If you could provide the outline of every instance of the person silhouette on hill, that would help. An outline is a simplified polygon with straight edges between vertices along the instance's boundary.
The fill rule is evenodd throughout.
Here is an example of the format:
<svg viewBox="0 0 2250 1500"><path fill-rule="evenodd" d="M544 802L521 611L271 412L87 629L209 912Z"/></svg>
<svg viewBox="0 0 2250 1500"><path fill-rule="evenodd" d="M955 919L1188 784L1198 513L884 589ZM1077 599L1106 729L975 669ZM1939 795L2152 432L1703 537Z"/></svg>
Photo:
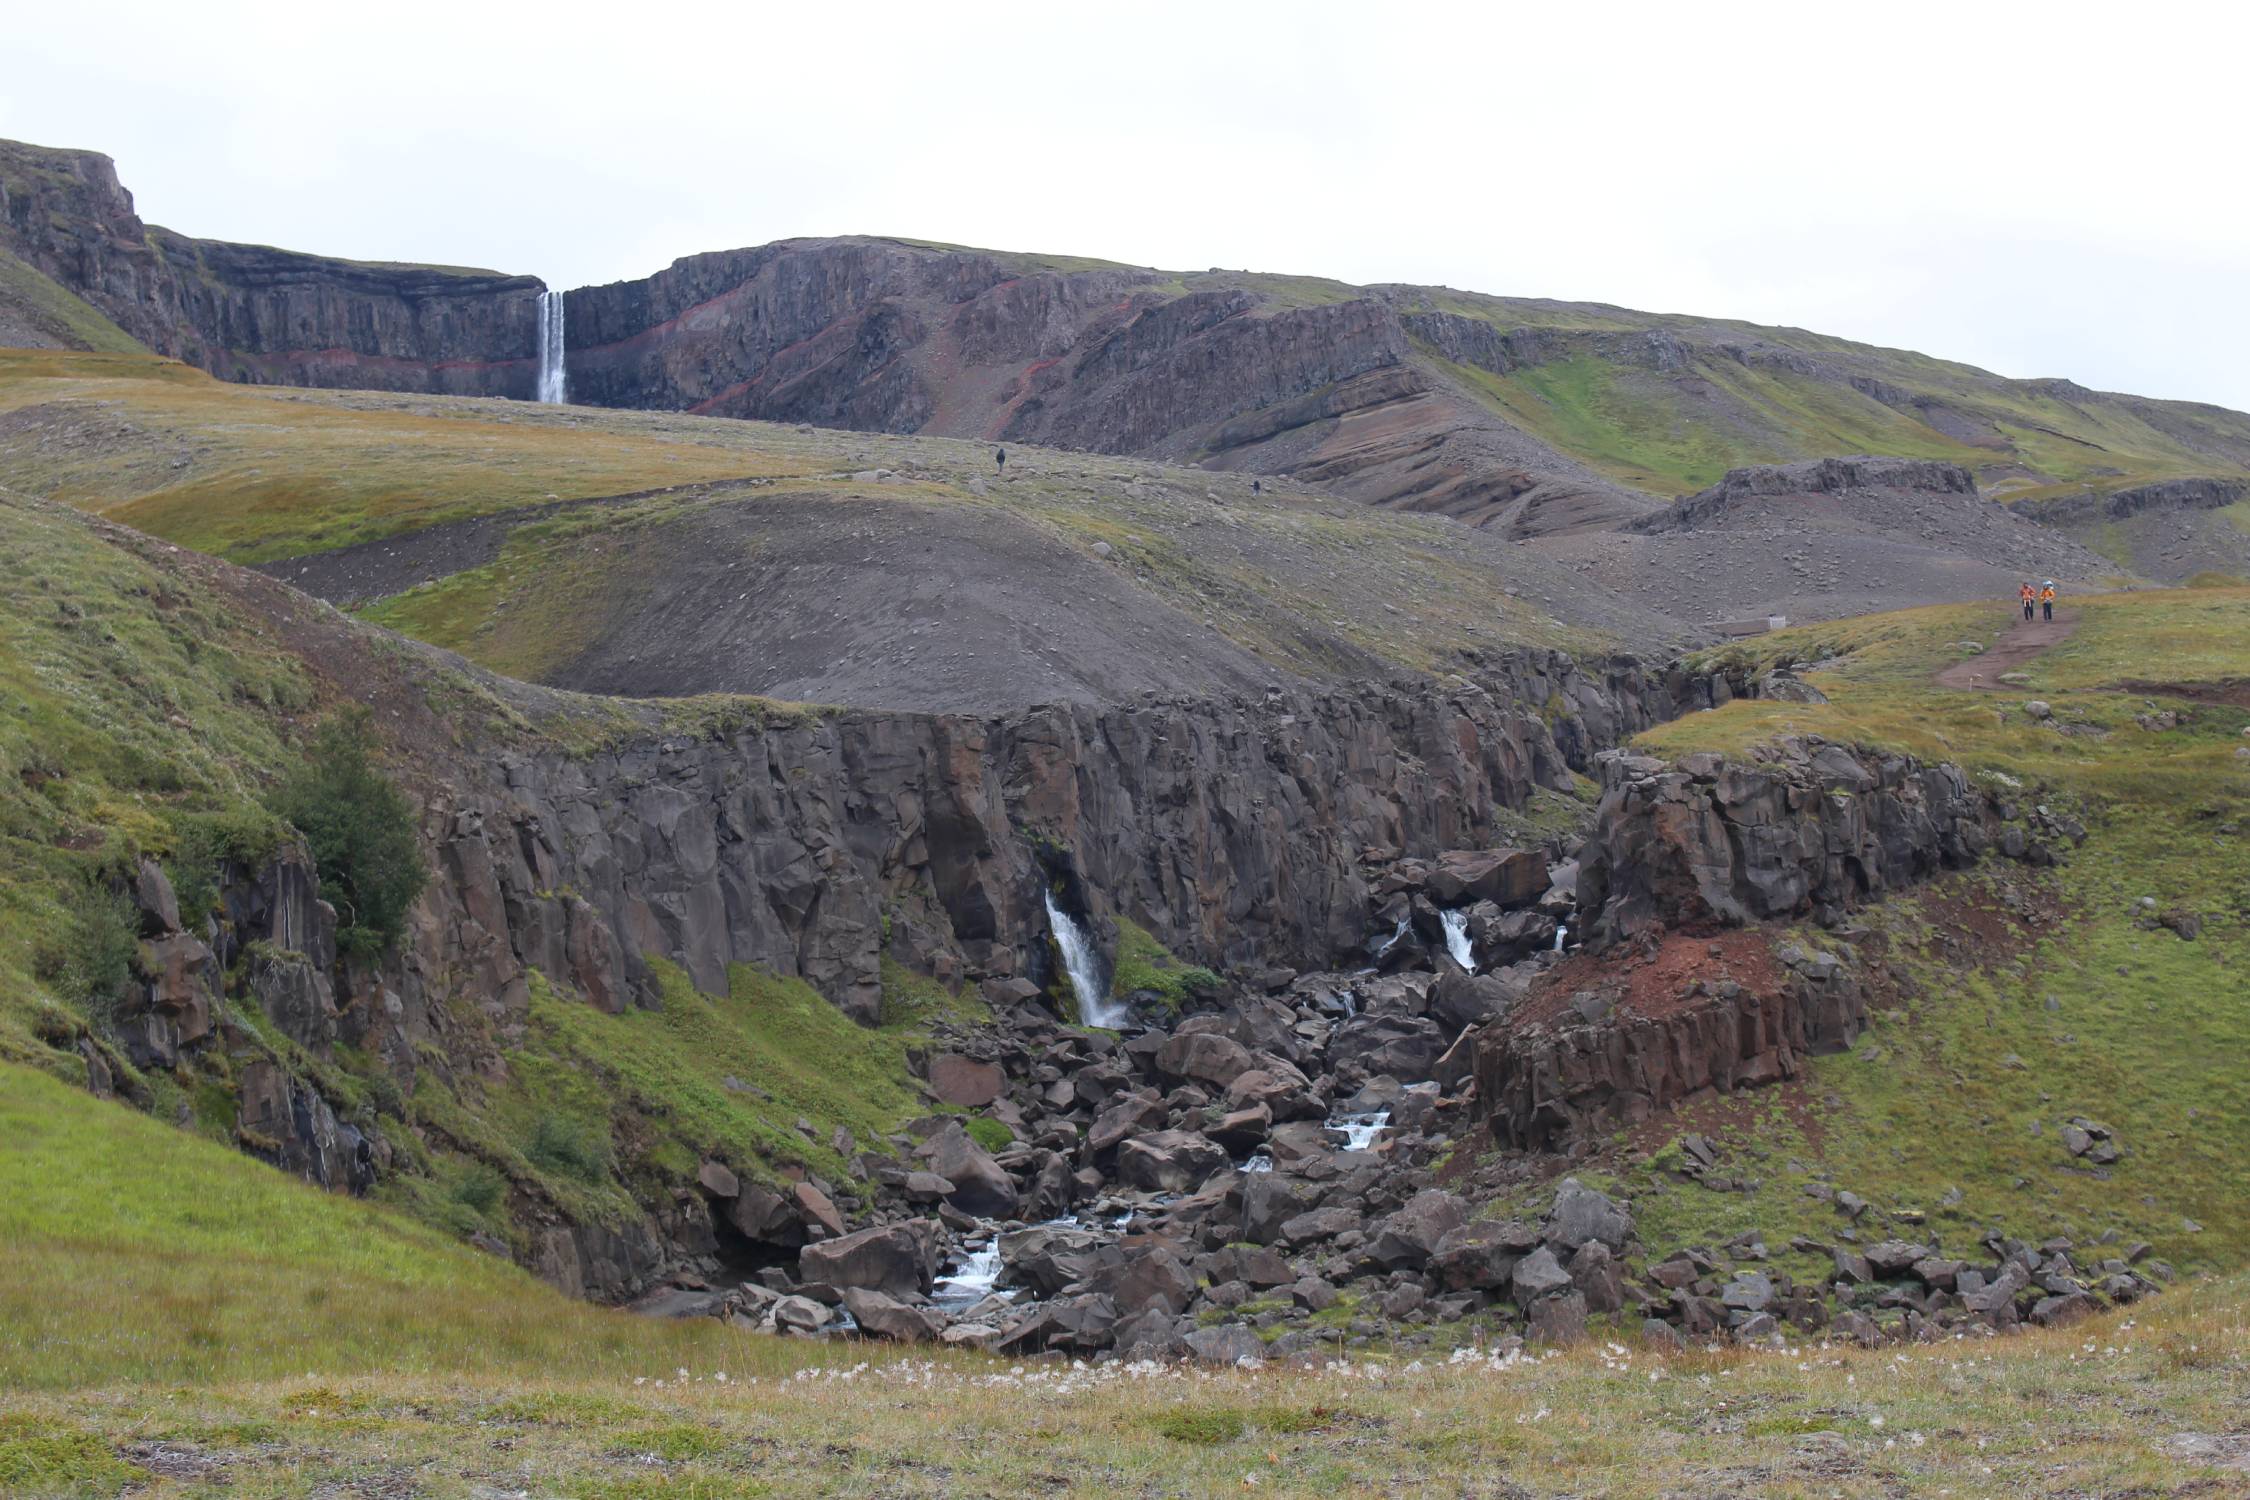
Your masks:
<svg viewBox="0 0 2250 1500"><path fill-rule="evenodd" d="M996 472L1004 472L1007 455L1004 448L996 450Z"/></svg>

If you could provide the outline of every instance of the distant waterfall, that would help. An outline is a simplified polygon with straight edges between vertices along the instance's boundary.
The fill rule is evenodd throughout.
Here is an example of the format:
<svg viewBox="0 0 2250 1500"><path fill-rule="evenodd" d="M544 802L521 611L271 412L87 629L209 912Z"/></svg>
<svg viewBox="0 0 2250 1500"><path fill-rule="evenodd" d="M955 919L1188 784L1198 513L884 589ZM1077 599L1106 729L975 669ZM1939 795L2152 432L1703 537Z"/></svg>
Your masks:
<svg viewBox="0 0 2250 1500"><path fill-rule="evenodd" d="M1475 970L1472 944L1467 929L1467 912L1458 910L1448 910L1441 913L1447 948L1452 958L1464 970L1473 974Z"/></svg>
<svg viewBox="0 0 2250 1500"><path fill-rule="evenodd" d="M1050 891L1046 896L1046 911L1078 1004L1080 1022L1085 1025L1113 1029L1122 1027L1130 1017L1124 1007L1115 1003L1102 982L1099 959L1087 934L1071 917L1060 909Z"/></svg>
<svg viewBox="0 0 2250 1500"><path fill-rule="evenodd" d="M561 292L543 291L538 295L538 354L537 401L546 404L564 404L568 399L565 357L564 297Z"/></svg>

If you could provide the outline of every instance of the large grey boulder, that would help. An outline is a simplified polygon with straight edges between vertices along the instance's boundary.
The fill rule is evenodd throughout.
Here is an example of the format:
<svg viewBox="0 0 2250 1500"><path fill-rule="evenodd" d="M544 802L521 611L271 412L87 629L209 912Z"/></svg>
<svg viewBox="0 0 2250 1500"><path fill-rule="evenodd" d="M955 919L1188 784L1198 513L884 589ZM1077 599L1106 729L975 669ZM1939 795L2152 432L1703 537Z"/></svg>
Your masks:
<svg viewBox="0 0 2250 1500"><path fill-rule="evenodd" d="M1520 1260L1513 1268L1511 1284L1517 1303L1527 1307L1539 1298L1563 1291L1572 1285L1570 1274L1560 1263L1551 1248L1542 1245Z"/></svg>
<svg viewBox="0 0 2250 1500"><path fill-rule="evenodd" d="M965 1130L958 1121L951 1121L918 1149L931 1171L955 1185L947 1201L963 1212L980 1217L999 1219L1014 1215L1019 1203L1019 1194L1013 1179Z"/></svg>
<svg viewBox="0 0 2250 1500"><path fill-rule="evenodd" d="M944 1102L964 1109L981 1109L992 1103L1006 1088L1006 1074L998 1064L955 1053L943 1053L932 1058L927 1072L931 1093Z"/></svg>
<svg viewBox="0 0 2250 1500"><path fill-rule="evenodd" d="M937 1339L942 1327L942 1321L929 1310L909 1304L871 1288L847 1287L841 1293L844 1306L862 1331L872 1336L903 1343L931 1342Z"/></svg>
<svg viewBox="0 0 2250 1500"><path fill-rule="evenodd" d="M1449 851L1439 854L1437 865L1426 878L1423 889L1440 907L1454 907L1487 900L1501 907L1530 905L1548 889L1548 868L1544 854L1534 850L1494 849Z"/></svg>
<svg viewBox="0 0 2250 1500"><path fill-rule="evenodd" d="M1230 1163L1224 1149L1199 1132L1164 1130L1126 1140L1118 1151L1118 1176L1129 1185L1155 1192L1187 1191Z"/></svg>
<svg viewBox="0 0 2250 1500"><path fill-rule="evenodd" d="M1633 1235L1633 1223L1625 1207L1605 1194L1585 1186L1574 1178L1566 1178L1558 1189L1548 1217L1547 1238L1565 1250L1574 1252L1589 1241L1598 1241L1614 1251L1621 1251Z"/></svg>
<svg viewBox="0 0 2250 1500"><path fill-rule="evenodd" d="M1230 1037L1213 1032L1174 1034L1157 1053L1156 1064L1169 1077L1189 1079L1223 1089L1257 1064L1250 1050Z"/></svg>
<svg viewBox="0 0 2250 1500"><path fill-rule="evenodd" d="M1467 1223L1467 1206L1459 1197L1441 1190L1429 1189L1417 1193L1408 1203L1381 1221L1363 1252L1364 1258L1389 1270L1420 1269L1428 1263L1444 1236Z"/></svg>
<svg viewBox="0 0 2250 1500"><path fill-rule="evenodd" d="M1330 1063L1334 1068L1353 1062L1370 1074L1388 1073L1402 1079L1417 1081L1429 1077L1438 1058L1446 1051L1456 1033L1446 1031L1442 1024L1425 1016L1394 1014L1363 1014L1343 1023L1330 1042Z"/></svg>
<svg viewBox="0 0 2250 1500"><path fill-rule="evenodd" d="M936 1266L935 1239L926 1226L896 1224L870 1227L842 1237L808 1244L799 1252L799 1279L843 1288L869 1288L898 1298L927 1293L933 1284Z"/></svg>

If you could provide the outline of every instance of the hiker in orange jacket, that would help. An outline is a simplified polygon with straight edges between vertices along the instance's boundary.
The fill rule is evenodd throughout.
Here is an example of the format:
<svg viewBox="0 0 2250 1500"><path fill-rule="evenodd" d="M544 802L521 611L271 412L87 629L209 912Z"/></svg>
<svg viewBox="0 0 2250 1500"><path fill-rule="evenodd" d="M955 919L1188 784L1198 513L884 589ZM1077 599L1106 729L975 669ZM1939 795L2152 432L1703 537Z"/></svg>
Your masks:
<svg viewBox="0 0 2250 1500"><path fill-rule="evenodd" d="M2034 614L2035 589L2027 580L2021 586L2020 595L2023 617L2026 622L2032 621Z"/></svg>
<svg viewBox="0 0 2250 1500"><path fill-rule="evenodd" d="M2056 597L2056 587L2052 579L2046 581L2040 594L2040 598L2045 622L2053 621L2053 614Z"/></svg>

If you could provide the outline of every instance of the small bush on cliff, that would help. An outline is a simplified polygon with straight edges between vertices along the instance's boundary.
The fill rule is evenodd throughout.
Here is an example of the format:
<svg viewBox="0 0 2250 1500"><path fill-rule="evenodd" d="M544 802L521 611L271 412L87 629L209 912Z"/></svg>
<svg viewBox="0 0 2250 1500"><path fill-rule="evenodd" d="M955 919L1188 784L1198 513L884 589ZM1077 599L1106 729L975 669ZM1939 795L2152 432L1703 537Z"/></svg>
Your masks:
<svg viewBox="0 0 2250 1500"><path fill-rule="evenodd" d="M354 710L322 727L302 765L285 779L272 798L273 811L302 832L318 869L323 897L335 905L339 915L338 949L363 958L386 950L400 936L408 908L424 886L426 872L416 838L413 809L403 794L370 760L371 722L366 710Z"/></svg>
<svg viewBox="0 0 2250 1500"><path fill-rule="evenodd" d="M576 1119L558 1114L548 1114L539 1119L524 1154L532 1163L543 1170L572 1178L587 1184L599 1184L609 1173L609 1144L599 1131Z"/></svg>
<svg viewBox="0 0 2250 1500"><path fill-rule="evenodd" d="M71 892L65 899L63 919L39 960L39 970L61 995L96 1020L107 1019L132 983L132 966L138 950L138 911L131 900L99 883L90 883Z"/></svg>
<svg viewBox="0 0 2250 1500"><path fill-rule="evenodd" d="M256 868L272 858L285 831L273 816L254 806L181 817L177 824L169 871L182 922L191 931L218 906L221 880L229 864Z"/></svg>

